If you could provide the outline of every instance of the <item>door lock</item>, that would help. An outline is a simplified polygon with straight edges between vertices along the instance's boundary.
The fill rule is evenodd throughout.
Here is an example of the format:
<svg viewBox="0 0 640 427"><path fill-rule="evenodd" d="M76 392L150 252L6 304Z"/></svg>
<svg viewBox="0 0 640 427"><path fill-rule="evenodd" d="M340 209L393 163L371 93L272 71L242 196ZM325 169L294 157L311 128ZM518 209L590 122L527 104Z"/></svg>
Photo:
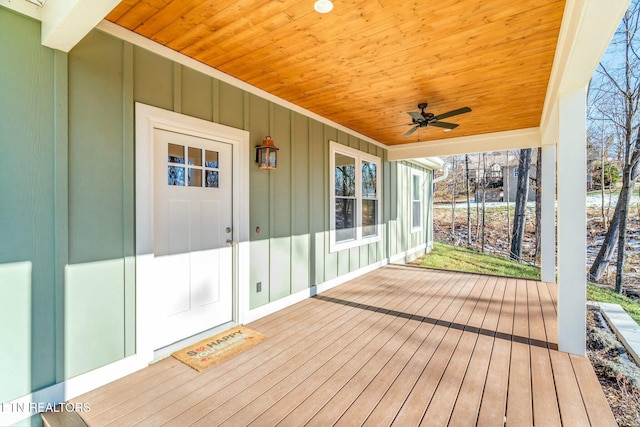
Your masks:
<svg viewBox="0 0 640 427"><path fill-rule="evenodd" d="M230 234L232 230L231 227L227 227L226 230L225 230L228 235L229 232Z"/></svg>

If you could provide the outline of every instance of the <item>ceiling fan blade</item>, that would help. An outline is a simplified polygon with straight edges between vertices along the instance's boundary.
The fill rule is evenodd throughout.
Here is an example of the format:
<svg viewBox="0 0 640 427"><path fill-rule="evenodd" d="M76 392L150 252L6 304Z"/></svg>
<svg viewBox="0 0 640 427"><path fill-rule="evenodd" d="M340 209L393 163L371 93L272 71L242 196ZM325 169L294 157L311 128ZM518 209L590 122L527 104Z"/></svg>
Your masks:
<svg viewBox="0 0 640 427"><path fill-rule="evenodd" d="M381 128L377 128L376 130L381 130L395 128L399 127L414 126L417 124L413 123L405 123L407 124L389 126Z"/></svg>
<svg viewBox="0 0 640 427"><path fill-rule="evenodd" d="M416 126L412 128L404 134L405 138L407 136L409 136L417 130L420 126Z"/></svg>
<svg viewBox="0 0 640 427"><path fill-rule="evenodd" d="M473 111L468 107L464 107L458 109L447 112L434 117L438 120L444 119L450 117L461 114Z"/></svg>
<svg viewBox="0 0 640 427"><path fill-rule="evenodd" d="M408 114L412 117L413 121L417 123L417 122L424 121L424 117L418 112L408 112Z"/></svg>
<svg viewBox="0 0 640 427"><path fill-rule="evenodd" d="M452 123L444 122L437 121L429 124L432 126L439 127L451 130L454 129L460 125Z"/></svg>

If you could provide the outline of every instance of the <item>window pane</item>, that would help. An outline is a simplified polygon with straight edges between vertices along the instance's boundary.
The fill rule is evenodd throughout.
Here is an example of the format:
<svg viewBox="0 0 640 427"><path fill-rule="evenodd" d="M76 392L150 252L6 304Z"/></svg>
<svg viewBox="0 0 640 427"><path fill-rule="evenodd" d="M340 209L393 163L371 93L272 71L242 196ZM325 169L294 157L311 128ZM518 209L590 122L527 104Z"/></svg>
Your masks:
<svg viewBox="0 0 640 427"><path fill-rule="evenodd" d="M198 148L190 147L188 149L188 159L189 165L202 166L202 150Z"/></svg>
<svg viewBox="0 0 640 427"><path fill-rule="evenodd" d="M419 201L414 201L413 204L412 225L415 229L421 226L421 202Z"/></svg>
<svg viewBox="0 0 640 427"><path fill-rule="evenodd" d="M172 144L168 144L168 162L172 163L185 164L184 153L184 146L180 145Z"/></svg>
<svg viewBox="0 0 640 427"><path fill-rule="evenodd" d="M202 185L202 171L201 169L197 169L189 168L188 177L188 185L190 186L197 187L201 187Z"/></svg>
<svg viewBox="0 0 640 427"><path fill-rule="evenodd" d="M184 178L184 168L175 166L168 166L168 185L184 186L185 181Z"/></svg>
<svg viewBox="0 0 640 427"><path fill-rule="evenodd" d="M217 171L212 171L206 170L205 173L206 180L205 185L206 187L215 188L219 188L219 172Z"/></svg>
<svg viewBox="0 0 640 427"><path fill-rule="evenodd" d="M412 175L413 181L413 200L420 200L420 176L416 175Z"/></svg>
<svg viewBox="0 0 640 427"><path fill-rule="evenodd" d="M336 241L355 240L356 236L355 219L355 199L336 198L335 205L335 217Z"/></svg>
<svg viewBox="0 0 640 427"><path fill-rule="evenodd" d="M355 197L355 158L354 158L337 153L335 155L335 195L338 196Z"/></svg>
<svg viewBox="0 0 640 427"><path fill-rule="evenodd" d="M377 182L377 166L375 163L367 162L362 162L362 196L369 198L376 198Z"/></svg>
<svg viewBox="0 0 640 427"><path fill-rule="evenodd" d="M378 200L362 200L362 223L363 237L368 237L377 235L377 208Z"/></svg>
<svg viewBox="0 0 640 427"><path fill-rule="evenodd" d="M214 151L205 150L205 165L206 167L217 168L219 167L218 158L218 152Z"/></svg>

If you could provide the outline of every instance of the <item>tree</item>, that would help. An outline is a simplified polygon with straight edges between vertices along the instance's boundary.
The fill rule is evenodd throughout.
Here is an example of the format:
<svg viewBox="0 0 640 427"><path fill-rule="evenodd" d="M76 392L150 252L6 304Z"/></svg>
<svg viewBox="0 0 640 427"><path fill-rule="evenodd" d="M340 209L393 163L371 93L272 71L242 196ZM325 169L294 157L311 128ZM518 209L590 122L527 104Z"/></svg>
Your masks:
<svg viewBox="0 0 640 427"><path fill-rule="evenodd" d="M616 279L615 290L621 293L624 274L626 239L626 227L630 197L638 175L638 163L640 159L640 134L637 128L640 97L640 57L637 52L640 47L640 35L638 31L640 23L640 9L638 0L634 0L625 15L604 58L593 77L589 95L607 122L614 126L621 145L620 154L622 169L622 186L615 210L602 245L590 269L589 274L592 280L600 280L611 260L615 248L617 252Z"/></svg>
<svg viewBox="0 0 640 427"><path fill-rule="evenodd" d="M510 258L520 261L522 256L522 246L525 228L526 218L526 208L529 190L529 174L531 162L531 148L520 150L520 156L518 168L518 176L517 185L513 226L513 230L510 249Z"/></svg>
<svg viewBox="0 0 640 427"><path fill-rule="evenodd" d="M483 175L482 187L483 191L482 192L482 216L481 223L482 221L481 243L481 250L484 254L485 248L485 229L486 201L486 191L487 187L486 186L487 180L486 157L486 153L482 153L482 158L483 170L482 177Z"/></svg>
<svg viewBox="0 0 640 427"><path fill-rule="evenodd" d="M620 171L613 163L606 161L600 161L594 163L592 175L593 185L604 190L604 188L609 188L616 185L620 178Z"/></svg>
<svg viewBox="0 0 640 427"><path fill-rule="evenodd" d="M455 234L455 221L456 199L456 194L457 190L456 185L457 181L456 172L456 158L454 155L452 158L452 177L453 179L451 201L452 208L451 213L451 229L452 241L456 241Z"/></svg>
<svg viewBox="0 0 640 427"><path fill-rule="evenodd" d="M503 192L503 200L506 200L507 224L507 233L509 233L511 229L510 218L510 204L509 175L509 151L506 151L506 160L505 169L503 169L507 171L507 176L503 176L503 183L504 187Z"/></svg>
<svg viewBox="0 0 640 427"><path fill-rule="evenodd" d="M541 218L542 196L541 189L542 191L542 171L541 173L542 165L542 148L538 147L537 152L536 160L535 199L535 259L537 260L540 252L541 232Z"/></svg>
<svg viewBox="0 0 640 427"><path fill-rule="evenodd" d="M469 247L471 244L471 219L470 196L470 177L469 162L469 158L468 154L465 154L465 160L466 182L466 192L467 214L467 243Z"/></svg>

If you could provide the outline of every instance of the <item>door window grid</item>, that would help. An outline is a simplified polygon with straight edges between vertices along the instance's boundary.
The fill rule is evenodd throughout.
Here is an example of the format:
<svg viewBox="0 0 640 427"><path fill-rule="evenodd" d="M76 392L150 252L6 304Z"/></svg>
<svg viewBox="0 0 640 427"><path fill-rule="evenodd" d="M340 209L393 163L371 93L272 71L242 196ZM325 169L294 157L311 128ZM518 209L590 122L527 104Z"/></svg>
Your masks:
<svg viewBox="0 0 640 427"><path fill-rule="evenodd" d="M184 186L214 188L219 188L219 153L215 151L175 144L168 144L168 175L167 179L168 185L177 186Z"/></svg>

